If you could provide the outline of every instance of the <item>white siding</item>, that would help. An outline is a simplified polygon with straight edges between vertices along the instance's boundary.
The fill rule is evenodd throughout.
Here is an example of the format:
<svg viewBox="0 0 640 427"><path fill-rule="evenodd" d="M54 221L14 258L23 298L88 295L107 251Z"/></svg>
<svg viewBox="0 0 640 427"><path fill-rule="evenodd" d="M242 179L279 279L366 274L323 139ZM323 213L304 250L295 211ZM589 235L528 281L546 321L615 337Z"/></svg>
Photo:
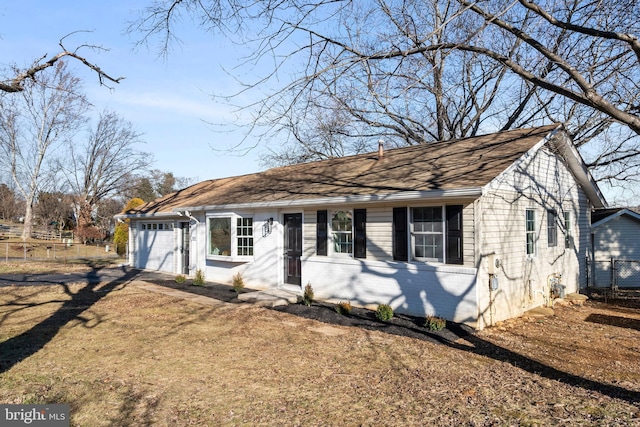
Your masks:
<svg viewBox="0 0 640 427"><path fill-rule="evenodd" d="M374 308L381 303L390 304L396 311L416 316L435 315L441 316L449 320L476 326L477 311L475 269L460 266L415 264L400 262L390 262L324 257L311 257L305 261L303 268L303 283L311 283L317 298L334 301L349 301L354 305Z"/></svg>
<svg viewBox="0 0 640 427"><path fill-rule="evenodd" d="M594 256L595 263L590 272L593 276L591 280L591 286L610 286L612 282L611 265L611 259L640 261L640 221L624 214L603 223L592 229ZM618 263L617 270L616 284L620 287L640 287L640 263L634 262L632 263Z"/></svg>
<svg viewBox="0 0 640 427"><path fill-rule="evenodd" d="M374 307L383 303L390 304L397 311L417 316L437 315L453 321L475 325L477 314L475 268L475 229L474 204L467 201L448 202L448 204L463 204L464 266L423 263L415 261L405 262L393 261L393 237L392 217L394 205L388 204L366 206L367 223L366 227L367 249L366 258L358 259L342 256L321 256L316 256L316 232L317 210L304 210L304 250L302 272L302 283L312 285L317 298L338 301L349 301L355 305Z"/></svg>
<svg viewBox="0 0 640 427"><path fill-rule="evenodd" d="M257 289L263 289L275 287L281 282L284 268L281 255L283 251L282 240L282 228L277 211L263 211L251 213L245 212L239 213L245 217L253 217L254 256L250 260L238 261L228 261L217 259L207 259L206 252L207 239L206 222L206 217L203 215L198 225L197 240L197 255L199 263L197 268L203 270L206 281L230 285L235 274L240 273L245 281L247 287ZM270 218L274 218L271 233L266 234L266 228L262 229ZM196 249L192 243L192 250Z"/></svg>
<svg viewBox="0 0 640 427"><path fill-rule="evenodd" d="M545 304L549 295L548 282L552 274L561 274L567 294L586 286L585 274L587 250L589 246L589 231L590 205L585 195L560 157L545 147L508 170L487 186L479 204L481 246L479 252L481 269L478 280L483 284L479 286L480 314L483 324L489 324L519 315L531 308ZM536 232L536 250L533 256L526 255L525 224L525 209L535 210ZM558 241L556 247L550 247L547 238L547 213L549 209L556 211L558 216ZM491 291L489 286L488 261L500 258L501 266L496 270L499 286L496 291ZM569 212L571 216L571 233L574 237L573 247L566 249L564 242L564 212Z"/></svg>
<svg viewBox="0 0 640 427"><path fill-rule="evenodd" d="M621 215L601 224L593 229L594 243L594 259L604 261L612 258L621 259L640 260L640 221L625 215Z"/></svg>

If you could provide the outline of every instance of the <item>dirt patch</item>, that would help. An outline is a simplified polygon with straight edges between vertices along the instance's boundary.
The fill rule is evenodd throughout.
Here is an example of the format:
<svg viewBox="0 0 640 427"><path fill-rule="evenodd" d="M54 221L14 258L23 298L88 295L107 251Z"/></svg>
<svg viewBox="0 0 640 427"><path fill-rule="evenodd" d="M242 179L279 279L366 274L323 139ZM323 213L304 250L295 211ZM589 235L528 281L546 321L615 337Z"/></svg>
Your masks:
<svg viewBox="0 0 640 427"><path fill-rule="evenodd" d="M553 317L516 319L478 333L451 323L441 332L426 331L418 319L397 316L389 323L378 322L370 311L354 308L350 316L338 315L330 304L292 305L272 310L239 303L213 307L145 291L131 284L7 287L0 289L0 401L6 403L70 403L73 425L109 426L114 425L320 425L640 425L640 332L635 326L640 317L640 308L590 301L581 306L558 307ZM187 285L183 288L234 302L237 298L230 287L205 286L201 289Z"/></svg>

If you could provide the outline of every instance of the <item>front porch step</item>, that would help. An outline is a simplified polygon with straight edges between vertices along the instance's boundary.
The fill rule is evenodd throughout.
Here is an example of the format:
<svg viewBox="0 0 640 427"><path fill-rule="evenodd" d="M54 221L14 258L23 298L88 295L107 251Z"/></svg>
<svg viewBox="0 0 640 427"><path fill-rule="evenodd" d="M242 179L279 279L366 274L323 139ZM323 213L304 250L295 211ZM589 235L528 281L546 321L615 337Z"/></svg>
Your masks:
<svg viewBox="0 0 640 427"><path fill-rule="evenodd" d="M287 291L276 289L271 289L267 290L257 291L252 292L240 293L238 296L238 300L259 306L266 307L273 307L297 303L298 299L298 295Z"/></svg>
<svg viewBox="0 0 640 427"><path fill-rule="evenodd" d="M549 307L541 306L529 310L524 313L525 316L538 318L552 316L554 315L554 310Z"/></svg>
<svg viewBox="0 0 640 427"><path fill-rule="evenodd" d="M570 293L572 294L567 294L564 299L568 302L575 305L580 305L584 304L585 301L589 298L585 295L577 293Z"/></svg>

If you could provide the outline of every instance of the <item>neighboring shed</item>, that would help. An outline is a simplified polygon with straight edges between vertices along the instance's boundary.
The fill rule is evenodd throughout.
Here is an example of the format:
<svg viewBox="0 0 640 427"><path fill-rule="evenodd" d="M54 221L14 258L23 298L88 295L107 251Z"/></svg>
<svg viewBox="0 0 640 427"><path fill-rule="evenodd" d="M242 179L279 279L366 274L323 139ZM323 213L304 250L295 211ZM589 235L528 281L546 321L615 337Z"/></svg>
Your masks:
<svg viewBox="0 0 640 427"><path fill-rule="evenodd" d="M234 275L240 273L249 287L260 289L276 288L301 293L306 284L311 284L318 299L350 302L355 305L374 307L385 302L398 311L417 316L434 315L478 328L519 315L532 308L546 304L563 292L572 293L586 287L586 262L589 249L590 217L591 209L605 207L602 196L562 124L447 141L443 141L352 156L275 168L259 173L201 182L118 216L130 219L129 262L133 267L193 275L200 270L208 281L230 284Z"/></svg>
<svg viewBox="0 0 640 427"><path fill-rule="evenodd" d="M640 207L618 207L620 208L597 209L592 214L592 242L593 262L590 269L590 286L597 287L640 288Z"/></svg>

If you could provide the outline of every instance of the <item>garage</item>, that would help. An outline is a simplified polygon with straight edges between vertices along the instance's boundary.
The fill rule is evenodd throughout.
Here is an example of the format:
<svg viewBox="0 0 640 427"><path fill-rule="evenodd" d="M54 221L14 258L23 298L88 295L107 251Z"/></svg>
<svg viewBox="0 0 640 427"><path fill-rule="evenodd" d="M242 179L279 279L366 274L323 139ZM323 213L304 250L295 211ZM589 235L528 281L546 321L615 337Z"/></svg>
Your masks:
<svg viewBox="0 0 640 427"><path fill-rule="evenodd" d="M139 224L137 247L139 251L139 256L136 261L136 267L141 269L161 271L172 273L174 272L174 262L175 244L174 227L173 222L145 222Z"/></svg>

